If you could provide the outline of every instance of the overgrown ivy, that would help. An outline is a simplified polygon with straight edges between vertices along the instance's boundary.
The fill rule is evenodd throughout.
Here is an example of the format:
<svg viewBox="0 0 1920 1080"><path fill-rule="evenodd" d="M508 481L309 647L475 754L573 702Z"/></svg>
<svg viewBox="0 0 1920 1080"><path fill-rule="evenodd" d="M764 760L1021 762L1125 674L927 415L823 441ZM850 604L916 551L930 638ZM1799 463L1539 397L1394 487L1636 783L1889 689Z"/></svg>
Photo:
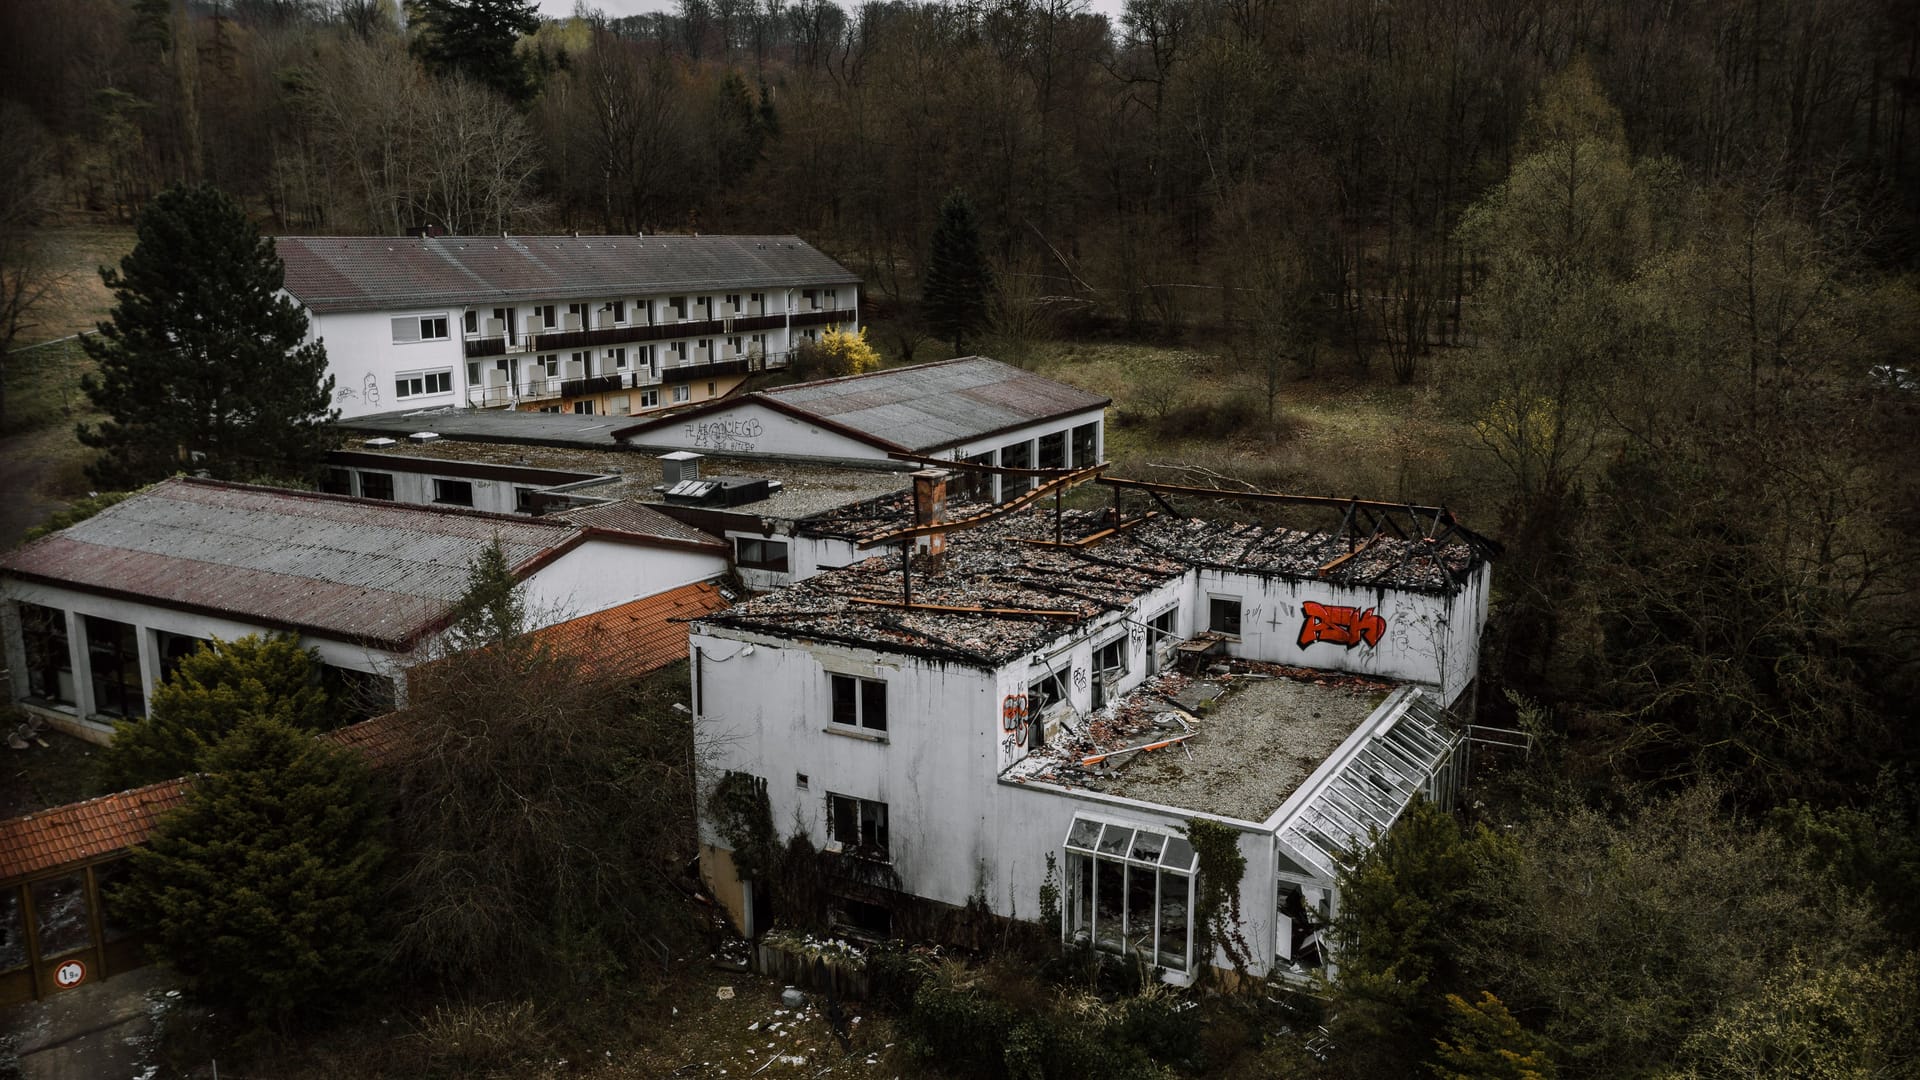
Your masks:
<svg viewBox="0 0 1920 1080"><path fill-rule="evenodd" d="M1225 953L1237 976L1246 975L1251 953L1250 947L1241 931L1240 885L1246 869L1246 859L1238 847L1239 831L1221 823L1196 817L1186 822L1187 836L1198 857L1198 871L1194 919L1196 959L1209 964L1216 948Z"/></svg>
<svg viewBox="0 0 1920 1080"><path fill-rule="evenodd" d="M1055 854L1050 851L1045 854L1046 868L1039 891L1040 923L1049 933L1057 937L1063 922L1062 897L1058 866Z"/></svg>
<svg viewBox="0 0 1920 1080"><path fill-rule="evenodd" d="M708 808L717 831L731 850L737 875L743 879L766 880L777 865L778 850L765 779L749 773L729 770L723 775L708 797Z"/></svg>

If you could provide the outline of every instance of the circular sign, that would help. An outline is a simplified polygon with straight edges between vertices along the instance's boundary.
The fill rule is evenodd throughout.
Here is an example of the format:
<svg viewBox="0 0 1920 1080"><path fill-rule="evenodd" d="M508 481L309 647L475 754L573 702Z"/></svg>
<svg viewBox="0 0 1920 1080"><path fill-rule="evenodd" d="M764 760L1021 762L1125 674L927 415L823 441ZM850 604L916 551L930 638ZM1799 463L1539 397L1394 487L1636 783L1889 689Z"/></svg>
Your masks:
<svg viewBox="0 0 1920 1080"><path fill-rule="evenodd" d="M61 964L56 970L54 977L58 986L64 989L76 986L85 981L87 973L84 963L78 960L71 960Z"/></svg>

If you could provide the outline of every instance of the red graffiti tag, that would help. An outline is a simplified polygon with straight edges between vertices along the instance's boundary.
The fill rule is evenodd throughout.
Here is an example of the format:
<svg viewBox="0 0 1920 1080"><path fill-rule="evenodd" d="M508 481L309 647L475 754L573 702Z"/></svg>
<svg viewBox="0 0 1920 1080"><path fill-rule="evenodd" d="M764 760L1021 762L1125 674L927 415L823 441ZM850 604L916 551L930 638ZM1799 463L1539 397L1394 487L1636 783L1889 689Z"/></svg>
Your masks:
<svg viewBox="0 0 1920 1080"><path fill-rule="evenodd" d="M1325 605L1317 602L1303 602L1302 607L1304 617L1297 645L1303 648L1320 641L1342 645L1349 649L1363 643L1371 647L1377 646L1386 629L1386 621L1371 608L1362 611L1354 607Z"/></svg>

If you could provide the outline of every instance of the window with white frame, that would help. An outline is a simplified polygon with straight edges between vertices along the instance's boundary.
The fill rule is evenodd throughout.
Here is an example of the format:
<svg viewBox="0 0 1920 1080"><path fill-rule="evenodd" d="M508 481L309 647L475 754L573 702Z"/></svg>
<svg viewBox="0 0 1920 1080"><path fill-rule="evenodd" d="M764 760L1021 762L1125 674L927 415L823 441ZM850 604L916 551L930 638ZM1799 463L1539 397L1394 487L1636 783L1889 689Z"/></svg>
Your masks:
<svg viewBox="0 0 1920 1080"><path fill-rule="evenodd" d="M438 394L451 393L451 368L437 371L402 373L396 376L395 389L396 397L401 399Z"/></svg>
<svg viewBox="0 0 1920 1080"><path fill-rule="evenodd" d="M833 289L828 289L824 291L824 306L829 309L834 309L837 305L837 290Z"/></svg>
<svg viewBox="0 0 1920 1080"><path fill-rule="evenodd" d="M888 810L886 803L851 796L829 793L827 797L829 838L842 852L883 861L890 857Z"/></svg>
<svg viewBox="0 0 1920 1080"><path fill-rule="evenodd" d="M887 730L887 708L886 685L885 681L840 674L830 674L830 719L834 724L883 732Z"/></svg>
<svg viewBox="0 0 1920 1080"><path fill-rule="evenodd" d="M1185 972L1192 968L1192 917L1197 856L1186 838L1175 833L1076 816L1064 841L1066 878L1065 933L1069 940L1089 942L1102 951L1133 955L1171 971Z"/></svg>
<svg viewBox="0 0 1920 1080"><path fill-rule="evenodd" d="M1094 649L1093 665L1095 672L1093 706L1096 710L1105 706L1118 692L1121 681L1128 672L1128 636L1124 633Z"/></svg>
<svg viewBox="0 0 1920 1080"><path fill-rule="evenodd" d="M1212 595L1209 599L1208 612L1209 610L1208 630L1234 637L1241 635L1242 617L1242 603L1239 597Z"/></svg>
<svg viewBox="0 0 1920 1080"><path fill-rule="evenodd" d="M585 399L572 402L572 413L582 415L593 415L595 411L594 408L594 402L590 399Z"/></svg>
<svg viewBox="0 0 1920 1080"><path fill-rule="evenodd" d="M752 537L735 537L736 563L741 568L758 569L786 573L789 569L788 545L785 541ZM881 713L884 719L884 705Z"/></svg>
<svg viewBox="0 0 1920 1080"><path fill-rule="evenodd" d="M613 300L610 304L610 313L613 324L622 326L626 321L626 302L622 300Z"/></svg>
<svg viewBox="0 0 1920 1080"><path fill-rule="evenodd" d="M754 314L760 314L764 313L765 294L756 292L750 294L750 311Z"/></svg>
<svg viewBox="0 0 1920 1080"><path fill-rule="evenodd" d="M729 356L740 356L744 351L744 337L740 335L734 335L727 338L727 350Z"/></svg>
<svg viewBox="0 0 1920 1080"><path fill-rule="evenodd" d="M735 314L740 310L741 304L741 298L740 294L727 294L725 298L725 302L728 314Z"/></svg>
<svg viewBox="0 0 1920 1080"><path fill-rule="evenodd" d="M555 329L558 324L557 306L550 304L536 307L535 312L542 328L547 329Z"/></svg>
<svg viewBox="0 0 1920 1080"><path fill-rule="evenodd" d="M469 308L464 314L463 320L464 332L469 335L478 334L478 311Z"/></svg>
<svg viewBox="0 0 1920 1080"><path fill-rule="evenodd" d="M536 370L547 377L556 377L559 372L559 362L557 354L542 354L536 358Z"/></svg>
<svg viewBox="0 0 1920 1080"><path fill-rule="evenodd" d="M607 350L607 357L613 369L618 370L624 370L627 366L627 350L623 347L618 347Z"/></svg>
<svg viewBox="0 0 1920 1080"><path fill-rule="evenodd" d="M670 298L669 303L672 309L674 321L682 321L687 318L688 306L687 296L678 296Z"/></svg>
<svg viewBox="0 0 1920 1080"><path fill-rule="evenodd" d="M672 390L671 401L676 404L690 402L690 387L685 384L673 386Z"/></svg>
<svg viewBox="0 0 1920 1080"><path fill-rule="evenodd" d="M644 409L658 407L660 403L659 390L655 388L643 390L640 395L640 407Z"/></svg>
<svg viewBox="0 0 1920 1080"><path fill-rule="evenodd" d="M448 318L445 314L428 316L409 316L391 319L392 339L395 344L412 343L424 341L444 340L449 337Z"/></svg>
<svg viewBox="0 0 1920 1080"><path fill-rule="evenodd" d="M689 353L689 343L684 340L671 342L669 349L671 358L675 364L683 364L687 361Z"/></svg>

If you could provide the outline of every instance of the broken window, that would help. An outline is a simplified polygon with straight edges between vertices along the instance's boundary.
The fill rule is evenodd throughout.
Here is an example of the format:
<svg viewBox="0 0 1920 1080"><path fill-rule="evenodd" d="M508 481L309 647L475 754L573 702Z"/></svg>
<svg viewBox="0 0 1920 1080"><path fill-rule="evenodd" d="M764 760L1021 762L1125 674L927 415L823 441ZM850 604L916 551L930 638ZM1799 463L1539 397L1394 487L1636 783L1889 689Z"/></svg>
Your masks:
<svg viewBox="0 0 1920 1080"><path fill-rule="evenodd" d="M967 500L992 501L994 496L994 474L978 470L958 470L955 478L949 481L949 491L956 499ZM961 459L968 463L990 467L995 465L995 453L990 451L986 453L969 456Z"/></svg>
<svg viewBox="0 0 1920 1080"><path fill-rule="evenodd" d="M760 569L784 573L789 571L788 544L783 541L746 537L736 537L736 564L742 568Z"/></svg>
<svg viewBox="0 0 1920 1080"><path fill-rule="evenodd" d="M1093 663L1095 671L1093 708L1098 709L1117 696L1120 683L1128 671L1127 635L1123 634L1095 649Z"/></svg>
<svg viewBox="0 0 1920 1080"><path fill-rule="evenodd" d="M70 705L76 704L75 687L65 612L35 604L22 602L18 604L27 664L27 691L30 696L45 702Z"/></svg>
<svg viewBox="0 0 1920 1080"><path fill-rule="evenodd" d="M181 661L194 653L207 643L202 639L158 630L156 634L160 664L160 681L164 683L171 680Z"/></svg>
<svg viewBox="0 0 1920 1080"><path fill-rule="evenodd" d="M141 675L137 630L128 624L87 615L85 626L96 713L122 717L140 717L145 715L145 686Z"/></svg>
<svg viewBox="0 0 1920 1080"><path fill-rule="evenodd" d="M30 901L34 914L40 957L48 960L89 947L93 940L84 875L76 873L35 882L30 887Z"/></svg>
<svg viewBox="0 0 1920 1080"><path fill-rule="evenodd" d="M1068 701L1067 674L1065 670L1045 672L1028 685L1028 711L1030 716L1039 716L1057 704Z"/></svg>
<svg viewBox="0 0 1920 1080"><path fill-rule="evenodd" d="M1186 838L1153 828L1131 826L1076 816L1065 842L1067 934L1074 940L1089 941L1102 950L1134 954L1170 970L1187 971L1191 952L1192 883L1198 861Z"/></svg>
<svg viewBox="0 0 1920 1080"><path fill-rule="evenodd" d="M1208 629L1215 632L1237 637L1241 634L1242 605L1240 599L1227 597L1214 596L1209 598L1209 618Z"/></svg>
<svg viewBox="0 0 1920 1080"><path fill-rule="evenodd" d="M1000 463L1002 467L1023 469L1032 468L1033 442L1018 442L1003 447L1000 452ZM1033 478L1029 476L1001 476L1001 501L1012 500L1029 491L1033 483Z"/></svg>
<svg viewBox="0 0 1920 1080"><path fill-rule="evenodd" d="M832 692L831 720L836 723L882 731L887 729L885 681L858 678L851 676L835 674L831 676Z"/></svg>
<svg viewBox="0 0 1920 1080"><path fill-rule="evenodd" d="M888 821L887 805L882 802L829 793L828 799L830 838L846 853L882 860L889 858Z"/></svg>
<svg viewBox="0 0 1920 1080"><path fill-rule="evenodd" d="M1064 431L1041 436L1038 441L1038 467L1044 469L1064 469L1067 465L1067 435Z"/></svg>
<svg viewBox="0 0 1920 1080"><path fill-rule="evenodd" d="M1092 422L1075 427L1072 432L1072 467L1082 468L1098 463L1099 422Z"/></svg>
<svg viewBox="0 0 1920 1080"><path fill-rule="evenodd" d="M434 494L434 502L439 504L471 507L473 503L473 491L471 481L440 479L436 478L433 482Z"/></svg>

